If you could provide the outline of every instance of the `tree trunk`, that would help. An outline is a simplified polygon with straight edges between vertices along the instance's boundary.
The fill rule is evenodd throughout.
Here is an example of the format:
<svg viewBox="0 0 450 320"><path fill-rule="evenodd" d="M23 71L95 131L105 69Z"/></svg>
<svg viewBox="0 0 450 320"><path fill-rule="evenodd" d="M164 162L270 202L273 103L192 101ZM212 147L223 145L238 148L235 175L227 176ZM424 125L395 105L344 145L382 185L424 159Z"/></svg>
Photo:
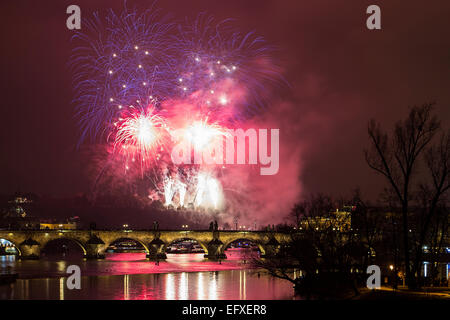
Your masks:
<svg viewBox="0 0 450 320"><path fill-rule="evenodd" d="M410 263L409 240L408 217L408 204L404 202L402 210L403 221L403 233L404 251L405 273L407 286L411 289L415 288L415 282L414 275L412 272Z"/></svg>

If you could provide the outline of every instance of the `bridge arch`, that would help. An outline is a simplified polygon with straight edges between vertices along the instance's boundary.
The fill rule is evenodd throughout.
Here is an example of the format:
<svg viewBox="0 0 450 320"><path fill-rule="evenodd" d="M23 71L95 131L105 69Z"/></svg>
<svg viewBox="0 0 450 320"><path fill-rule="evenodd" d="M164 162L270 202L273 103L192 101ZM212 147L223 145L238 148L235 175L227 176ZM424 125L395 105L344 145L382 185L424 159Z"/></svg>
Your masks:
<svg viewBox="0 0 450 320"><path fill-rule="evenodd" d="M47 249L49 244L54 243L58 241L65 241L76 244L81 250L84 258L87 254L87 251L85 246L82 242L77 239L70 237L60 237L56 238L50 239L49 240L43 243L41 243L41 250L40 248L41 253L44 253L46 249Z"/></svg>
<svg viewBox="0 0 450 320"><path fill-rule="evenodd" d="M181 237L173 239L170 239L170 241L164 241L164 245L162 250L165 254L167 250L167 247L174 243L183 241L184 240L193 240L199 244L202 248L204 252L205 256L206 255L208 254L208 250L207 245L206 245L201 241L193 237L185 236L187 237Z"/></svg>
<svg viewBox="0 0 450 320"><path fill-rule="evenodd" d="M146 254L150 253L149 252L149 248L147 244L146 244L142 241L136 238L132 237L128 237L124 236L126 237L120 237L116 238L109 242L106 246L106 248L110 247L110 246L119 241L130 240L140 244L144 249Z"/></svg>
<svg viewBox="0 0 450 320"><path fill-rule="evenodd" d="M6 238L2 236L1 238L0 236L0 240L4 240L9 242L13 245L17 252L17 256L19 257L23 254L22 253L18 244L15 243L15 241L13 241L8 238Z"/></svg>
<svg viewBox="0 0 450 320"><path fill-rule="evenodd" d="M243 236L245 237L237 237L233 239L228 240L226 243L224 243L222 251L225 253L225 251L229 248L232 243L240 241L246 241L255 244L258 248L260 252L261 255L265 255L266 253L265 247L261 241L254 239L250 238L252 237L247 237Z"/></svg>

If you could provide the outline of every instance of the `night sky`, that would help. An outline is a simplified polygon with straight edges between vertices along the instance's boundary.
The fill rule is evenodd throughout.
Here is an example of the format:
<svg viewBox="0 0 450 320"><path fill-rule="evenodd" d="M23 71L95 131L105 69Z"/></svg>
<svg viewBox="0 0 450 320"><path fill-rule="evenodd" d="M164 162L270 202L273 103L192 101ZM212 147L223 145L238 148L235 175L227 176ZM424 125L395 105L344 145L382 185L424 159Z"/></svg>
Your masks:
<svg viewBox="0 0 450 320"><path fill-rule="evenodd" d="M367 123L372 116L388 127L406 115L409 106L432 101L438 102L436 112L448 128L450 117L450 4L448 0L422 1L379 0L363 1L327 1L233 0L221 1L199 0L161 0L156 5L165 13L172 13L175 19L193 18L200 12L208 12L218 19L234 18L236 26L245 31L253 30L279 49L276 56L292 89L282 91L274 104L282 102L290 105L287 116L297 128L295 138L301 148L298 176L303 193L320 191L337 195L346 194L359 185L365 194L374 200L382 187L381 180L367 166L364 160L363 149L368 146ZM80 5L82 13L82 22L96 10L102 12L111 7L119 11L123 8L123 0L91 1L35 1L1 1L1 99L2 121L0 127L0 193L9 194L17 190L60 196L67 196L88 191L91 181L84 169L90 160L84 153L76 148L79 133L74 115L73 95L68 64L73 46L70 39L74 32L66 28L66 7L71 4ZM365 27L366 9L369 4L378 4L382 11L382 30L370 31ZM136 4L137 8L146 9L151 1L128 1L129 6ZM283 129L290 129L281 127L281 143L283 138Z"/></svg>

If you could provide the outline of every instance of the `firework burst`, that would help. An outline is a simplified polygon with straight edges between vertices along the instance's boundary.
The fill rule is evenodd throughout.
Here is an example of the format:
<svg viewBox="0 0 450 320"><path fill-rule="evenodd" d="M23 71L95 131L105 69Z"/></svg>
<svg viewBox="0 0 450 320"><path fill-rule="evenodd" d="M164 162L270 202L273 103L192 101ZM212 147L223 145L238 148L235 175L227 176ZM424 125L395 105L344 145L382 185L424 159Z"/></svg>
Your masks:
<svg viewBox="0 0 450 320"><path fill-rule="evenodd" d="M279 69L272 63L270 54L273 50L263 40L252 33L242 34L232 29L228 20L215 24L213 18L201 13L193 23L172 23L156 10L149 11L139 14L135 11L125 10L120 16L111 11L104 20L97 14L85 24L86 33L77 33L74 39L82 44L75 48L72 63L74 71L75 102L81 130L80 143L90 136L93 140L111 144L115 154L121 154L126 170L134 163L139 163L141 175L151 181L152 189L150 198L161 200L166 206L170 206L219 209L223 206L223 194L218 172L223 167L175 165L170 162L170 153L174 145L182 141L193 145L195 151L208 151L222 141L229 127L238 125L264 108L269 99L267 85L280 82Z"/></svg>
<svg viewBox="0 0 450 320"><path fill-rule="evenodd" d="M165 129L165 125L163 119L154 113L154 108L149 107L147 110L137 111L133 113L129 111L120 118L115 124L117 128L114 143L114 149L125 155L127 161L139 161L144 168L147 161L154 160L158 160L158 152L164 151L162 142Z"/></svg>

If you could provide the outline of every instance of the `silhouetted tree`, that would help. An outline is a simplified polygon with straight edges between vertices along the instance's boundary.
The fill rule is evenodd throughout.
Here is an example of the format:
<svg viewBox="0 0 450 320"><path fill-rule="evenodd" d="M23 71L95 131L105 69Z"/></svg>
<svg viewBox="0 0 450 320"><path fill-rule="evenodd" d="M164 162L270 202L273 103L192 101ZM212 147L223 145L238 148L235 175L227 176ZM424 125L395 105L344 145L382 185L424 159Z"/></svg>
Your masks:
<svg viewBox="0 0 450 320"><path fill-rule="evenodd" d="M301 218L305 215L306 207L306 202L304 201L295 204L290 213L290 217L293 218L295 225L295 226L297 229L300 225Z"/></svg>
<svg viewBox="0 0 450 320"><path fill-rule="evenodd" d="M302 215L299 221L299 227L296 231L291 233L291 242L280 246L279 250L275 255L252 261L256 266L266 269L271 275L292 282L296 291L307 296L313 295L326 296L339 296L350 292L357 293L357 283L365 268L368 252L367 247L361 240L356 233L351 230L348 220L344 221L334 214L333 201L330 196L322 194L310 195L303 202ZM298 276L301 270L302 276Z"/></svg>
<svg viewBox="0 0 450 320"><path fill-rule="evenodd" d="M445 196L450 188L450 131L441 135L439 142L429 148L425 154L425 161L429 176L428 181L422 183L417 194L417 201L420 209L416 212L413 244L415 244L415 252L413 268L414 273L420 275L420 269L423 262L423 249L426 244L430 245L429 257L435 256L442 248L442 244L448 233L449 212Z"/></svg>
<svg viewBox="0 0 450 320"><path fill-rule="evenodd" d="M401 211L401 227L403 243L403 256L407 285L411 287L416 287L416 281L411 263L410 226L409 216L414 193L414 185L416 174L420 168L420 161L423 159L427 149L440 128L440 123L432 113L432 104L426 104L419 107L413 107L410 111L408 117L403 121L399 121L395 126L393 133L390 135L381 129L381 125L373 120L369 121L368 131L370 142L370 148L365 151L365 155L366 161L370 167L385 178L389 184L391 192L399 206ZM440 198L441 192L437 197L436 201Z"/></svg>

